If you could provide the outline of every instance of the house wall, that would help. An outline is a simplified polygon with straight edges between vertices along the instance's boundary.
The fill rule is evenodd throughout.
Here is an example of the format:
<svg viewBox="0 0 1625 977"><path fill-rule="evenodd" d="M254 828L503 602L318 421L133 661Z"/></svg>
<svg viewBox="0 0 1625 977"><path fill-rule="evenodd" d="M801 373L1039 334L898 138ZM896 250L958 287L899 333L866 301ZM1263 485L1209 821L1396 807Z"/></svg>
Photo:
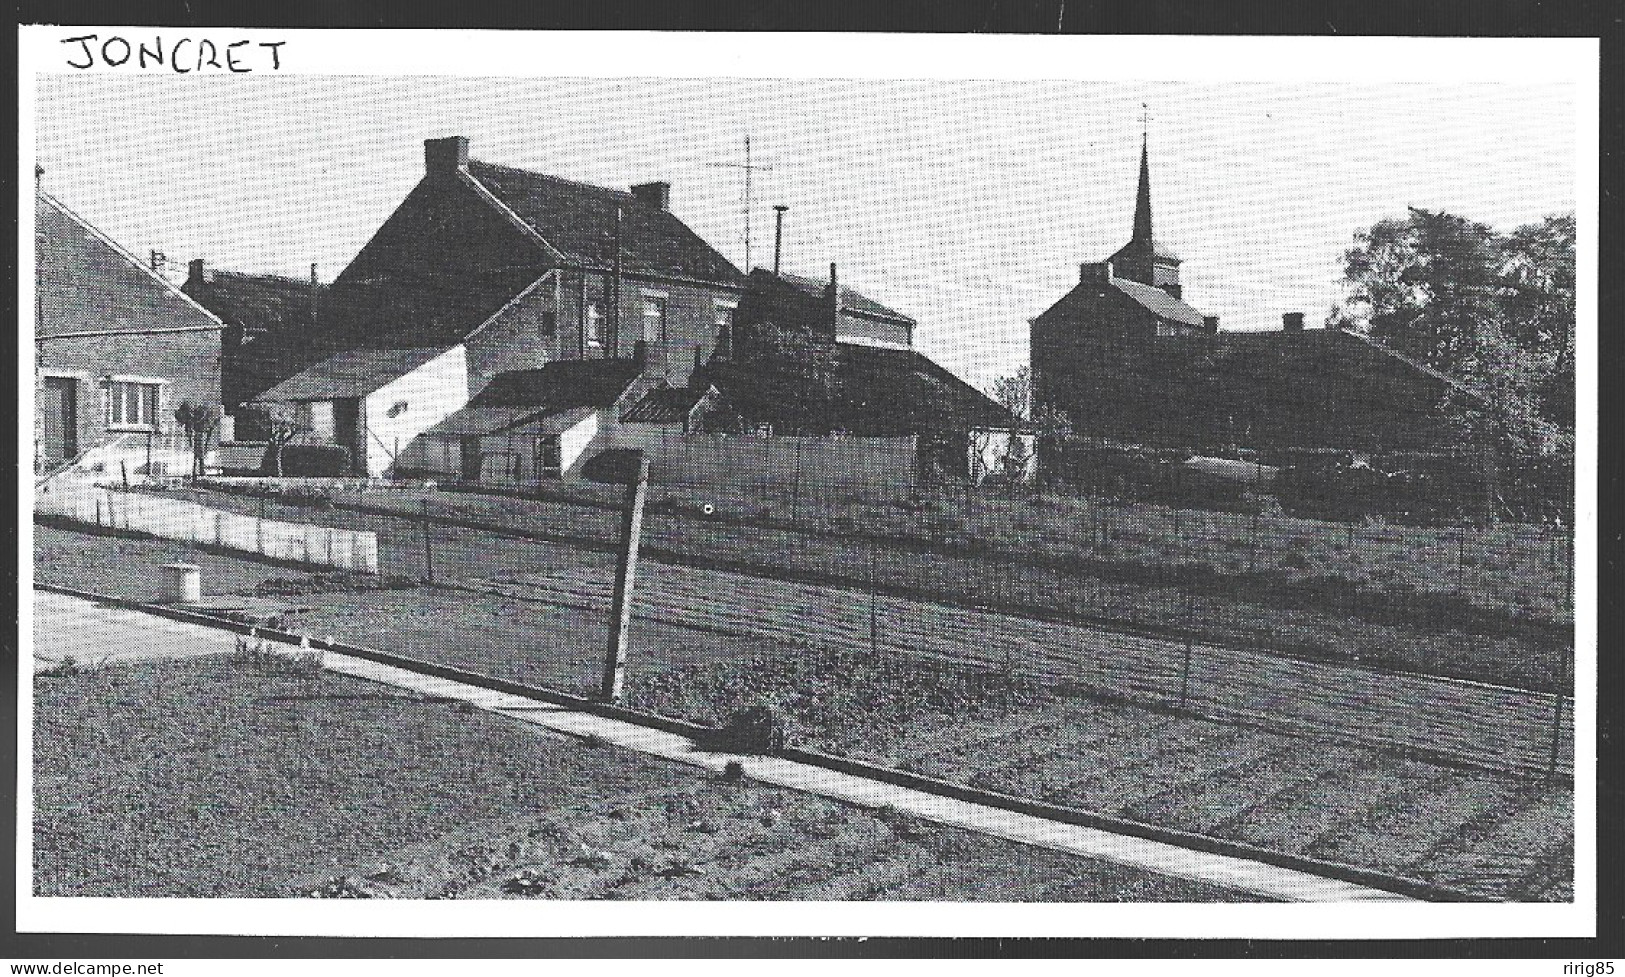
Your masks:
<svg viewBox="0 0 1625 977"><path fill-rule="evenodd" d="M732 304L738 301L740 292L726 288L664 281L632 275L623 276L619 306L622 336L615 340L609 310L614 288L601 273L570 271L564 273L558 342L560 359L582 358L580 314L583 276L587 302L596 302L604 313L600 347L587 346L584 358L595 359L613 355L631 359L644 335L645 302L652 297L664 296L667 306L666 342L645 345L647 369L654 375L665 377L675 386L685 385L698 357L701 364L708 360L718 343L717 311L719 302Z"/></svg>
<svg viewBox="0 0 1625 977"><path fill-rule="evenodd" d="M560 340L553 278L542 281L502 312L489 324L466 341L470 390L475 395L500 373L518 370L537 369L561 357Z"/></svg>
<svg viewBox="0 0 1625 977"><path fill-rule="evenodd" d="M381 475L393 465L396 457L420 434L467 404L470 397L467 357L464 347L458 345L404 375L385 384L366 397L362 405L360 422L365 440L366 474ZM403 402L406 408L390 416L392 409Z"/></svg>
<svg viewBox="0 0 1625 977"><path fill-rule="evenodd" d="M220 385L220 340L218 330L152 335L115 335L45 341L36 345L37 375L70 378L76 382L76 435L81 452L124 431L147 429L109 427L109 376L127 376L161 380L156 418L159 434L173 434L179 430L173 411L183 402L218 405Z"/></svg>
<svg viewBox="0 0 1625 977"><path fill-rule="evenodd" d="M912 329L907 324L880 320L843 312L837 341L877 344L907 348L912 346Z"/></svg>
<svg viewBox="0 0 1625 977"><path fill-rule="evenodd" d="M163 380L156 419L161 433L174 432L174 408L184 401L210 405L221 403L221 322L146 269L144 265L42 195L36 195L36 374L74 379L77 405L75 425L79 450L84 451L110 438L106 376L119 375ZM139 330L188 330L141 334ZM70 335L95 332L117 333L108 335Z"/></svg>

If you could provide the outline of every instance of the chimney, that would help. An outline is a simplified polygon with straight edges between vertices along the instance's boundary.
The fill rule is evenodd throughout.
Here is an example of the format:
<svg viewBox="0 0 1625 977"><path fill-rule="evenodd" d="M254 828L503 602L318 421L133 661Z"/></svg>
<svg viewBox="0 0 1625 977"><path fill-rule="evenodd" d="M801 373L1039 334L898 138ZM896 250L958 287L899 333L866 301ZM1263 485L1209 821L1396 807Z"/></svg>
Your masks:
<svg viewBox="0 0 1625 977"><path fill-rule="evenodd" d="M1111 261L1089 262L1080 264L1080 284L1094 284L1102 288L1110 284L1113 279L1113 269Z"/></svg>
<svg viewBox="0 0 1625 977"><path fill-rule="evenodd" d="M630 191L635 198L645 205L664 211L669 210L670 194L671 183L664 181L656 181L648 183L631 186Z"/></svg>
<svg viewBox="0 0 1625 977"><path fill-rule="evenodd" d="M841 306L836 264L832 261L830 265L829 281L826 287L825 299L831 310L832 324L836 336L840 334L841 316Z"/></svg>
<svg viewBox="0 0 1625 977"><path fill-rule="evenodd" d="M426 174L444 173L450 173L466 168L468 163L468 138L460 136L453 136L444 138L424 140Z"/></svg>
<svg viewBox="0 0 1625 977"><path fill-rule="evenodd" d="M213 281L213 275L208 269L204 259L199 258L190 260L188 267L188 284L203 284Z"/></svg>
<svg viewBox="0 0 1625 977"><path fill-rule="evenodd" d="M320 283L318 275L318 264L314 262L310 266L310 282L309 295L310 315L313 321L318 314L320 292Z"/></svg>
<svg viewBox="0 0 1625 977"><path fill-rule="evenodd" d="M780 273L780 265L784 214L788 209L787 205L773 205L776 213L775 222L775 242L773 272L776 278Z"/></svg>
<svg viewBox="0 0 1625 977"><path fill-rule="evenodd" d="M1210 333L1217 333L1219 330L1219 317L1210 315L1203 317L1203 326L1204 330Z"/></svg>
<svg viewBox="0 0 1625 977"><path fill-rule="evenodd" d="M1303 312L1291 312L1283 315L1283 330L1287 332L1299 332L1303 331L1305 317Z"/></svg>

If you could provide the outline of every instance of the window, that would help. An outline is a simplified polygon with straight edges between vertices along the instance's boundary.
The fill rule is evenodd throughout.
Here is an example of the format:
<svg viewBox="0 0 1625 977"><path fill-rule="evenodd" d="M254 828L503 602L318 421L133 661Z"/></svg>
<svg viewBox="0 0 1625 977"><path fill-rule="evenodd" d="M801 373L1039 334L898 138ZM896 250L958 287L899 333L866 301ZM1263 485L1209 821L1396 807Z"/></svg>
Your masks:
<svg viewBox="0 0 1625 977"><path fill-rule="evenodd" d="M601 326L602 314L598 303L591 302L587 305L586 314L586 332L585 341L588 346L601 346Z"/></svg>
<svg viewBox="0 0 1625 977"><path fill-rule="evenodd" d="M159 384L124 381L110 381L109 386L109 424L115 426L132 426L153 427L158 414Z"/></svg>
<svg viewBox="0 0 1625 977"><path fill-rule="evenodd" d="M664 342L667 334L667 299L663 297L653 297L645 299L644 310L643 339L645 343Z"/></svg>
<svg viewBox="0 0 1625 977"><path fill-rule="evenodd" d="M720 300L715 300L714 307L714 325L716 330L717 348L725 358L730 354L733 328L736 307L736 303L725 303Z"/></svg>

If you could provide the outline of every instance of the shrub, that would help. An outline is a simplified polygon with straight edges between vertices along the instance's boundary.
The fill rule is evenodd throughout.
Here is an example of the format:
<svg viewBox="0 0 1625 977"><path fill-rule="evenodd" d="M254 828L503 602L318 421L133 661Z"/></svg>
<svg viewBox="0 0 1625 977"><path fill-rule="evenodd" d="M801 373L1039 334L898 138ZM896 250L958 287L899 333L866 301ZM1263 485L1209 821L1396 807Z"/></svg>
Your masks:
<svg viewBox="0 0 1625 977"><path fill-rule="evenodd" d="M351 459L349 450L343 446L331 444L290 444L282 449L282 475L297 477L342 477L350 472ZM261 474L274 474L273 460L269 451L266 460L262 465Z"/></svg>

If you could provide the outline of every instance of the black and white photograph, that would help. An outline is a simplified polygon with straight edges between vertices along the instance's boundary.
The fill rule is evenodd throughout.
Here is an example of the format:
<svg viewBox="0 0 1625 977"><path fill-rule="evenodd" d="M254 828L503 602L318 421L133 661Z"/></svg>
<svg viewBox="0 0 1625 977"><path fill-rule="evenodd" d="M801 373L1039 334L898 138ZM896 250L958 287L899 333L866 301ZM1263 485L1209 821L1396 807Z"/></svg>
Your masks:
<svg viewBox="0 0 1625 977"><path fill-rule="evenodd" d="M1597 43L1546 39L897 37L30 27L21 32L20 312L35 320L19 369L21 580L19 918L45 929L250 935L1573 936L1595 932Z"/></svg>

